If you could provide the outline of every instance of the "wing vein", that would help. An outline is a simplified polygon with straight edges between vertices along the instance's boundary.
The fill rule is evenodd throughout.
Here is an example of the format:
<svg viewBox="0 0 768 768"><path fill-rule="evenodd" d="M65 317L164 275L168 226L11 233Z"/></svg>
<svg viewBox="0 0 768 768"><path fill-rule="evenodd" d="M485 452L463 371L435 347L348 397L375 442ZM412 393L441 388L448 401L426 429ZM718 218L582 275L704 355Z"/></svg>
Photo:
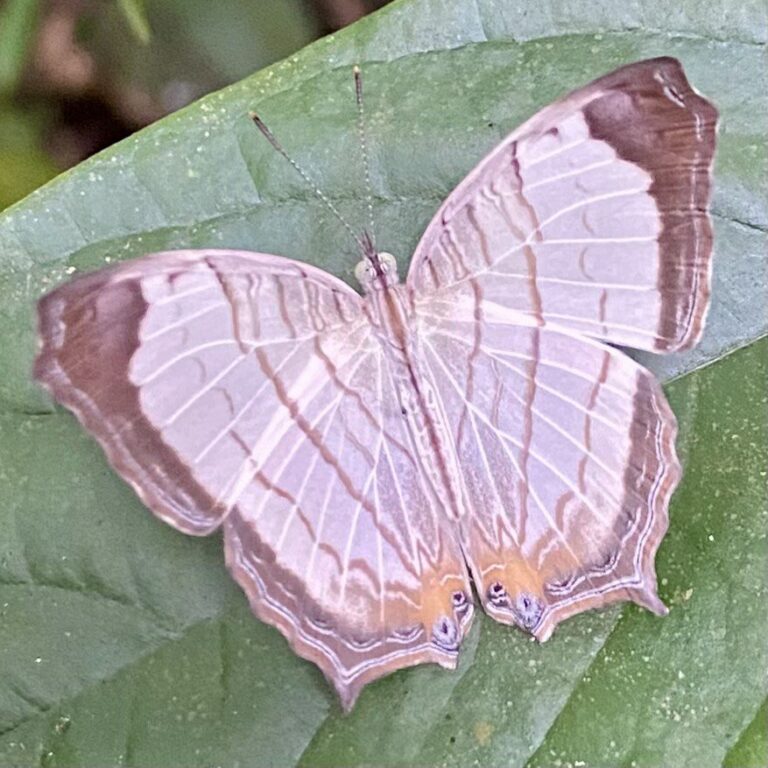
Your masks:
<svg viewBox="0 0 768 768"><path fill-rule="evenodd" d="M514 456L505 445L507 440L517 448L522 449L522 444L515 438L507 432L491 424L482 412L474 404L468 403L470 410L493 431L501 437L500 443L520 477L524 477L521 468ZM597 519L607 522L605 518L599 514L588 499L564 476L535 451L529 448L529 454L559 479L590 509ZM528 487L539 508L547 521L576 563L580 565L580 559L568 543L563 531L562 532L538 495L533 484L529 482ZM427 342L431 348L446 376L461 397L461 387L434 348Z"/></svg>

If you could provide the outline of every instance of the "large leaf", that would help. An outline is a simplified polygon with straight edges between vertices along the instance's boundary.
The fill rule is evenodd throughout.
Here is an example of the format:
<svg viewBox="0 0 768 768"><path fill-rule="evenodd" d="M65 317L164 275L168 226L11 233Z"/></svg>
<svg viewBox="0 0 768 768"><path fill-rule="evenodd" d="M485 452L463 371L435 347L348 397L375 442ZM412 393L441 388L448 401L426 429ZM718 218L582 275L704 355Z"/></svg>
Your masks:
<svg viewBox="0 0 768 768"><path fill-rule="evenodd" d="M766 353L765 280L766 182L763 127L766 119L765 29L759 6L720 3L539 2L404 0L285 61L172 116L56 180L0 217L0 323L0 408L0 684L0 765L142 766L406 764L700 766L764 764L766 581ZM379 244L400 255L402 267L427 220L448 191L498 138L552 98L622 63L660 53L681 57L693 82L718 104L723 116L714 204L717 240L714 305L704 342L696 352L651 362L663 377L681 376L668 390L682 427L679 446L686 465L685 481L672 502L670 531L658 560L662 596L673 609L663 621L631 606L569 620L544 647L488 620L477 621L455 674L428 667L405 670L366 689L352 715L344 717L317 669L293 656L280 634L251 618L244 599L225 574L220 539L187 539L152 518L108 467L94 443L30 383L28 371L34 349L33 304L41 292L75 271L167 247L224 246L266 250L311 261L349 279L357 257L352 243L251 125L246 111L256 108L350 220L363 222L363 178L357 157L350 63L364 65Z"/></svg>

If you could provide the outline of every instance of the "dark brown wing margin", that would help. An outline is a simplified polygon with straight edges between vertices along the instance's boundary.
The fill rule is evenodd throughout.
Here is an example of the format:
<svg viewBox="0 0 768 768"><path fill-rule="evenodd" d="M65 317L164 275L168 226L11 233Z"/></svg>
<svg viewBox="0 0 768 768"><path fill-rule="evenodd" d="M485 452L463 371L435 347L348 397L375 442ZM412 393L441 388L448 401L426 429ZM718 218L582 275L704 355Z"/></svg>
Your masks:
<svg viewBox="0 0 768 768"><path fill-rule="evenodd" d="M39 348L33 371L34 378L44 386L58 402L72 410L83 425L100 443L112 467L129 482L146 506L166 522L188 534L206 535L217 527L225 513L195 481L190 471L147 421L140 407L138 389L131 384L128 375L129 362L139 344L138 330L147 309L138 281L122 278L118 267L81 277L65 284L42 298L38 304Z"/></svg>
<svg viewBox="0 0 768 768"><path fill-rule="evenodd" d="M598 80L589 87L604 93L584 106L584 114L592 135L610 144L620 157L645 169L654 178L650 190L661 213L659 290L663 298L658 334L660 352L688 349L696 344L703 329L710 293L713 234L708 209L712 184L711 170L715 146L718 111L712 104L692 89L678 60L665 57L626 66Z"/></svg>

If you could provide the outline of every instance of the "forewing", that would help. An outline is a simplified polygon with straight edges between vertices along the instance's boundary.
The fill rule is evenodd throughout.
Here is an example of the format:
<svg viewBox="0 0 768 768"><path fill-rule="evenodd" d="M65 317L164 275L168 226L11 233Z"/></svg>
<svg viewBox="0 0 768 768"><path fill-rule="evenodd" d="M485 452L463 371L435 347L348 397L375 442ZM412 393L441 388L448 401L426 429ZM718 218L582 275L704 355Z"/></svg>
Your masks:
<svg viewBox="0 0 768 768"><path fill-rule="evenodd" d="M560 621L583 610L629 599L657 613L667 612L656 593L654 554L668 526L668 502L681 474L674 447L676 421L655 378L620 351L566 330L540 327L531 319L523 324L519 315L483 302L479 292L476 299L441 308L420 318L421 354L453 429L468 509L461 522L463 545L477 590L488 613L501 622L517 624L544 641Z"/></svg>
<svg viewBox="0 0 768 768"><path fill-rule="evenodd" d="M451 302L480 286L487 300L528 315L539 323L554 324L614 343L661 352L691 347L701 335L710 292L712 233L708 212L717 115L715 107L691 89L678 60L661 58L625 66L543 109L501 143L447 198L424 234L411 263L408 280L420 301L428 301L436 294Z"/></svg>
<svg viewBox="0 0 768 768"><path fill-rule="evenodd" d="M161 253L76 279L43 298L39 306L41 343L34 374L70 410L101 443L112 465L157 516L184 532L202 535L223 524L227 562L258 616L279 628L299 654L319 664L349 708L364 683L400 667L431 660L452 667L472 613L466 571L455 536L446 534L433 489L425 479L403 420L394 387L358 295L341 281L309 266L281 258L245 252L208 250Z"/></svg>
<svg viewBox="0 0 768 768"><path fill-rule="evenodd" d="M317 307L317 328L297 308L288 310L286 288L299 293L299 307L303 307L324 283L325 277L304 279L297 263L264 255L212 250L161 253L80 277L47 294L39 303L40 346L33 374L62 403L74 411L87 429L101 442L111 463L158 516L186 533L207 534L218 526L226 513L227 466L216 462L241 434L237 429L219 434L235 412L253 398L244 430L252 427L269 392L255 352L270 347L293 359L307 359L300 351L324 326L344 325L360 316L358 296L339 281L323 289L323 308ZM205 460L214 451L217 460Z"/></svg>

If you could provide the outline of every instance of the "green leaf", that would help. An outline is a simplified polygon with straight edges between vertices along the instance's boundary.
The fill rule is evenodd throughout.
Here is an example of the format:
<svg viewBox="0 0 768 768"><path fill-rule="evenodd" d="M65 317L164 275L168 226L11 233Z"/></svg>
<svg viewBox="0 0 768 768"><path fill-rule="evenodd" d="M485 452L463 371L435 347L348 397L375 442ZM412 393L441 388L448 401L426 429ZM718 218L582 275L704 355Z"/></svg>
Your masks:
<svg viewBox="0 0 768 768"><path fill-rule="evenodd" d="M143 0L118 0L118 6L133 35L142 45L146 45L150 42L152 34L149 22L147 18Z"/></svg>
<svg viewBox="0 0 768 768"><path fill-rule="evenodd" d="M723 764L725 768L762 768L768 764L768 698L762 706L752 722L742 734L739 740L729 752Z"/></svg>
<svg viewBox="0 0 768 768"><path fill-rule="evenodd" d="M0 10L0 95L4 96L14 91L20 77L36 29L40 0L8 0Z"/></svg>
<svg viewBox="0 0 768 768"><path fill-rule="evenodd" d="M766 116L765 26L758 3L595 3L405 0L219 93L212 95L79 166L0 216L0 370L0 531L0 764L17 766L400 765L720 765L761 755L756 729L766 697L766 477L768 429L765 389L768 362L764 305L767 208L764 128ZM630 605L570 619L543 647L484 618L476 622L456 673L426 667L402 671L367 688L353 713L345 718L318 670L293 655L278 632L257 622L224 570L220 538L186 538L152 518L67 413L53 407L30 382L35 298L69 274L161 248L223 246L270 251L316 263L351 281L356 249L286 164L253 128L246 113L255 108L350 221L365 221L363 176L358 159L351 64L361 63L365 79L378 240L406 266L409 253L441 199L502 135L561 93L628 61L663 53L681 58L693 83L716 102L722 113L714 205L717 241L713 310L700 349L651 363L664 378L680 424L685 478L672 503L670 530L657 559L662 594L672 613L662 620Z"/></svg>

